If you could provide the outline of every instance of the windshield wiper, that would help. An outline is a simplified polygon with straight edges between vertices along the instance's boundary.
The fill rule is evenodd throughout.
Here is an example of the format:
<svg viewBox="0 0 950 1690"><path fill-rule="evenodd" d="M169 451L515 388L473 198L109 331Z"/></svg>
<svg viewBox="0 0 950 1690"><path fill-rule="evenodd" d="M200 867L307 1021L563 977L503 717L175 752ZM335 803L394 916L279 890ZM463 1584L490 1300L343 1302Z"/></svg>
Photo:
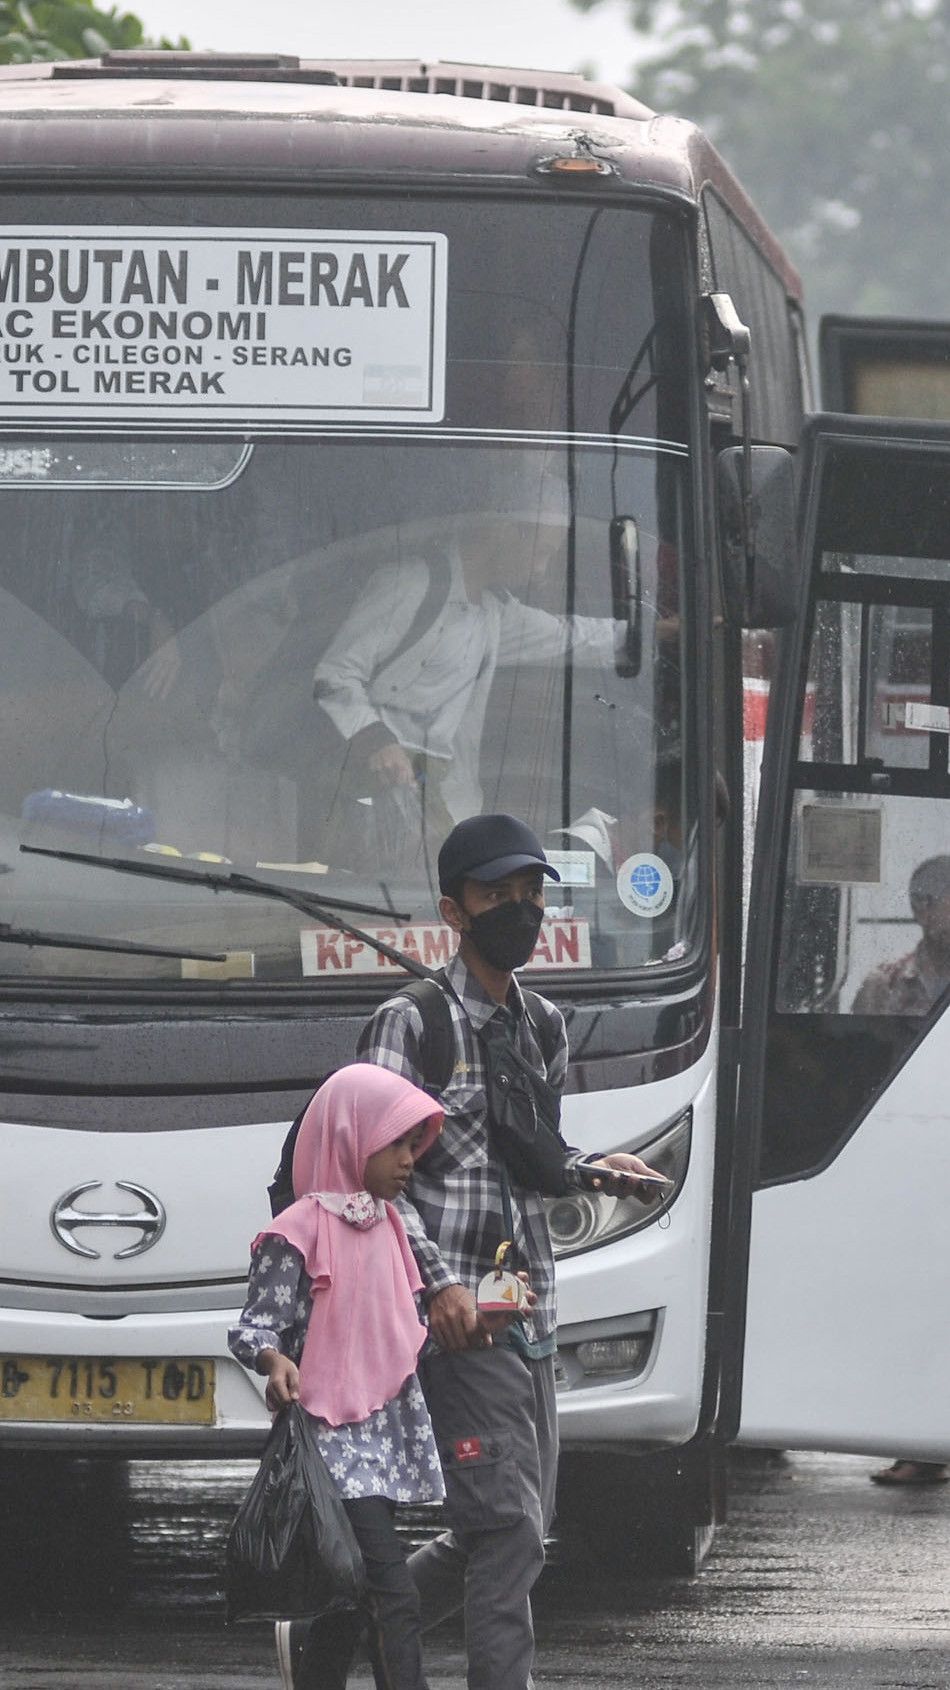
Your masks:
<svg viewBox="0 0 950 1690"><path fill-rule="evenodd" d="M344 919L338 911L379 916L392 921L409 921L412 915L394 909L337 898L319 899L299 888L266 881L242 871L230 869L198 868L165 859L143 861L124 857L110 857L84 852L20 844L19 851L142 876L204 886L215 892L223 891L274 899L286 903L335 930L357 939L420 978L431 978L432 970Z"/></svg>
<svg viewBox="0 0 950 1690"><path fill-rule="evenodd" d="M0 944L12 944L33 947L43 946L53 948L75 949L213 962L227 961L226 953L215 953L100 939L79 935L48 933L38 929L20 928L0 922Z"/></svg>

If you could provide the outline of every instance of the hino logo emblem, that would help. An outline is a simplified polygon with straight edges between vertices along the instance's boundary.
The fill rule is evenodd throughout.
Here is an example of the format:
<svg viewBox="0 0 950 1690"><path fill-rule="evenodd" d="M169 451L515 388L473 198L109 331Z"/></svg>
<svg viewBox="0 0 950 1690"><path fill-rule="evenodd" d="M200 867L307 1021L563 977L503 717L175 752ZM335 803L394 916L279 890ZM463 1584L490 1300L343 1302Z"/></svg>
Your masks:
<svg viewBox="0 0 950 1690"><path fill-rule="evenodd" d="M143 1207L131 1212L112 1212L78 1209L74 1205L83 1194L101 1188L102 1182L89 1181L70 1188L54 1205L50 1217L51 1228L58 1241L70 1251L86 1258L99 1259L101 1253L80 1242L75 1236L76 1228L98 1226L140 1229L143 1236L138 1241L114 1253L115 1260L136 1256L151 1248L161 1236L166 1224L166 1213L160 1200L143 1187L131 1182L116 1180L116 1187L140 1199Z"/></svg>

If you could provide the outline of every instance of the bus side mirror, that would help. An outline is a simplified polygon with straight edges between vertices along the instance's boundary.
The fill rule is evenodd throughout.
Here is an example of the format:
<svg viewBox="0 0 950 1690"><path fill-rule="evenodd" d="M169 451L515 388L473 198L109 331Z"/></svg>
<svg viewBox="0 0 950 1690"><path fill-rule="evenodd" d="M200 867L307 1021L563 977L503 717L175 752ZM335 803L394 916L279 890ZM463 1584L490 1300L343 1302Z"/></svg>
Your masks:
<svg viewBox="0 0 950 1690"><path fill-rule="evenodd" d="M642 662L641 573L638 525L633 517L617 516L611 520L609 534L612 613L614 620L625 623L626 631L624 647L616 656L615 666L618 676L629 678L639 675Z"/></svg>
<svg viewBox="0 0 950 1690"><path fill-rule="evenodd" d="M749 456L741 447L729 447L720 452L717 468L717 505L723 598L726 618L730 625L748 628L777 628L794 622L799 607L801 570L797 541L794 459L783 447L762 445L751 447Z"/></svg>

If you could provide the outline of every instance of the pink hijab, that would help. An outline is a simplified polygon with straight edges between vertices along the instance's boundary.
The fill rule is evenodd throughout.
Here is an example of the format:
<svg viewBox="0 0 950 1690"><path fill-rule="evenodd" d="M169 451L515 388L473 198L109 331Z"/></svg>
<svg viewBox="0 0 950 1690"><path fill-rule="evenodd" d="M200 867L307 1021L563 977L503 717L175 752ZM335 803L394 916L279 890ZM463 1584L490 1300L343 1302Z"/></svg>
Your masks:
<svg viewBox="0 0 950 1690"><path fill-rule="evenodd" d="M341 1068L318 1090L304 1115L294 1152L293 1181L297 1200L254 1240L254 1249L267 1237L281 1237L301 1251L311 1282L312 1307L300 1365L300 1401L309 1412L333 1425L362 1421L397 1394L413 1370L425 1336L413 1294L422 1284L401 1217L390 1203L376 1200L362 1188L367 1158L424 1122L430 1123L417 1155L428 1149L441 1129L442 1113L427 1094L401 1077L372 1064L358 1063Z"/></svg>

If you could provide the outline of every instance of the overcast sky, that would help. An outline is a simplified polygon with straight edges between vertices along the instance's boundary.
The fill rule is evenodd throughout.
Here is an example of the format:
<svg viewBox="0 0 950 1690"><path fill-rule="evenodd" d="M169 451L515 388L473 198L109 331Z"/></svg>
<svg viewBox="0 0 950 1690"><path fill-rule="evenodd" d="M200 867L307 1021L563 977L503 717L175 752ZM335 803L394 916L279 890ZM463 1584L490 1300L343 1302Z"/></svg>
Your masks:
<svg viewBox="0 0 950 1690"><path fill-rule="evenodd" d="M603 81L624 81L636 54L636 41L625 21L629 11L625 0L605 0L590 16L578 12L565 0L341 0L198 0L126 0L127 8L138 15L150 36L188 37L193 47L226 50L285 51L309 57L392 57L453 60L572 70L591 63Z"/></svg>

